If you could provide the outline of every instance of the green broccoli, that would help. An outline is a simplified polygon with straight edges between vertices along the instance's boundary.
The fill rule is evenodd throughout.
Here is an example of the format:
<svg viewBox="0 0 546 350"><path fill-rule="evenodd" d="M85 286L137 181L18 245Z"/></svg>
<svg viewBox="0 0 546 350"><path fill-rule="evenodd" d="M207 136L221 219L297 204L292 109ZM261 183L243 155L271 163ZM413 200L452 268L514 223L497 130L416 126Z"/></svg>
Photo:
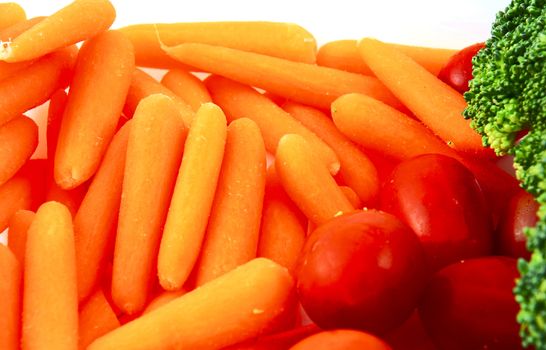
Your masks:
<svg viewBox="0 0 546 350"><path fill-rule="evenodd" d="M473 59L473 79L465 96L468 106L464 113L465 118L470 118L472 127L482 135L484 144L492 147L499 154L513 154L516 174L523 188L535 196L540 204L538 225L534 228L527 229L528 241L528 249L533 253L530 261L521 260L518 265L522 276L517 282L514 292L521 307L518 317L521 327L521 334L524 346L533 345L536 350L546 350L546 0L513 0L506 10L498 14L492 29L492 37L486 42L486 46Z"/></svg>

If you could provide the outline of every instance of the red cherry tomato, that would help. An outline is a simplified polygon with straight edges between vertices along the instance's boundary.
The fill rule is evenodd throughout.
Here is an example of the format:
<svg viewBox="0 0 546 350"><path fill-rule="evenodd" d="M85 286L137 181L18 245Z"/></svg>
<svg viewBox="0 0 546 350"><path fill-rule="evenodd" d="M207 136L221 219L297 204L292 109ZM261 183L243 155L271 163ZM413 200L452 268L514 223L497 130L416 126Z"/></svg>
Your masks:
<svg viewBox="0 0 546 350"><path fill-rule="evenodd" d="M416 309L411 317L407 320L399 327L386 334L384 338L394 350L437 350L430 337L426 332Z"/></svg>
<svg viewBox="0 0 546 350"><path fill-rule="evenodd" d="M373 335L358 331L341 329L341 330L324 331L311 336L301 341L289 349L292 350L393 350L385 342Z"/></svg>
<svg viewBox="0 0 546 350"><path fill-rule="evenodd" d="M414 230L423 245L430 268L434 271L462 259L486 255L491 252L491 225L490 212L486 206L484 197L476 179L470 171L456 160L443 155L427 154L410 159L399 164L383 187L380 197L380 208L396 216Z"/></svg>
<svg viewBox="0 0 546 350"><path fill-rule="evenodd" d="M518 258L530 259L530 253L526 248L526 236L524 232L524 228L529 227L534 227L537 222L537 213L539 205L532 195L523 190L519 190L511 200L507 208L506 212L501 221L499 232L499 237L497 241L497 251L499 254Z"/></svg>
<svg viewBox="0 0 546 350"><path fill-rule="evenodd" d="M515 350L522 349L519 334L519 326L516 321L516 315L519 309L512 292L518 273L515 259L504 257L487 257L466 260L449 266L439 272L431 279L419 309L421 317L426 328L439 350Z"/></svg>
<svg viewBox="0 0 546 350"><path fill-rule="evenodd" d="M392 215L374 210L369 210L346 215L336 218L317 228L306 242L297 271L297 287L302 305L310 318L321 328L350 328L382 333L398 326L408 318L417 304L423 290L426 278L426 270L422 248L416 236L411 230Z"/></svg>
<svg viewBox="0 0 546 350"><path fill-rule="evenodd" d="M472 59L478 52L480 50L485 47L485 43L478 43L465 48L452 56L440 72L438 77L443 81L461 93L463 93L467 91L469 87L469 81L473 79L472 72Z"/></svg>

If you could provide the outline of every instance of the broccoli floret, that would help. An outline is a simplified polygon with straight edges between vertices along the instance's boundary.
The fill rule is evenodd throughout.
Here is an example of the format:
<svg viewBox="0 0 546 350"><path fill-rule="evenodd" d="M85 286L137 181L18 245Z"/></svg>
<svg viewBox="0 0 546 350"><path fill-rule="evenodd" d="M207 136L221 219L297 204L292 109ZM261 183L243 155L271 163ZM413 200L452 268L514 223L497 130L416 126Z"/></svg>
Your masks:
<svg viewBox="0 0 546 350"><path fill-rule="evenodd" d="M527 229L528 241L527 245L532 254L530 261L519 260L519 267L522 276L517 282L514 292L521 309L518 315L518 320L521 324L521 334L524 345L532 345L538 350L546 350L546 87L546 0L513 0L506 10L498 14L493 25L491 38L486 42L486 46L473 59L473 79L465 96L468 106L464 113L465 118L470 118L472 127L481 134L485 145L489 145L499 154L513 154L517 177L520 181L523 188L535 196L540 205L537 227ZM528 133L518 140L524 132Z"/></svg>

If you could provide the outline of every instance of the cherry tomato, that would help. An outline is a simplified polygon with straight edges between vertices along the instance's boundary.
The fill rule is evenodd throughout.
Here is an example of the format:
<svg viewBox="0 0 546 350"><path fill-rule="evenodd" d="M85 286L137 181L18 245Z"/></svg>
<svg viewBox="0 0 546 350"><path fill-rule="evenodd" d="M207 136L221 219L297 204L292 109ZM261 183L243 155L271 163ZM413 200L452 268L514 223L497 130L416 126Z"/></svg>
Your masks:
<svg viewBox="0 0 546 350"><path fill-rule="evenodd" d="M383 187L380 197L380 208L396 216L414 230L423 245L430 268L434 271L462 259L486 255L491 252L491 225L490 212L486 206L484 197L476 179L470 171L456 160L443 155L427 154L410 159L399 164Z"/></svg>
<svg viewBox="0 0 546 350"><path fill-rule="evenodd" d="M349 330L341 329L321 332L304 339L289 349L292 350L393 350L385 342L373 335L354 330Z"/></svg>
<svg viewBox="0 0 546 350"><path fill-rule="evenodd" d="M411 230L392 215L374 210L368 210L345 215L334 219L318 227L310 236L301 255L297 270L297 287L302 305L310 318L321 328L350 328L382 333L398 326L408 318L417 304L426 280L426 270L423 251L418 239Z"/></svg>
<svg viewBox="0 0 546 350"><path fill-rule="evenodd" d="M430 337L426 332L416 309L412 316L399 327L386 334L384 338L394 350L437 350Z"/></svg>
<svg viewBox="0 0 546 350"><path fill-rule="evenodd" d="M524 232L524 227L534 227L537 222L537 213L539 206L537 202L533 196L521 189L510 201L505 214L502 219L499 230L499 236L497 242L497 251L499 254L518 258L530 259L530 253L526 248L526 236Z"/></svg>
<svg viewBox="0 0 546 350"><path fill-rule="evenodd" d="M516 315L519 309L512 292L518 273L515 259L504 257L486 257L466 260L449 266L439 272L431 279L419 309L421 317L426 328L439 350L480 350L484 349L493 350L513 350L522 349L519 334L519 326L516 321Z"/></svg>
<svg viewBox="0 0 546 350"><path fill-rule="evenodd" d="M439 73L438 77L443 81L461 93L468 91L469 85L469 81L473 79L472 72L472 59L478 52L480 50L485 47L485 43L478 43L465 48L453 55Z"/></svg>

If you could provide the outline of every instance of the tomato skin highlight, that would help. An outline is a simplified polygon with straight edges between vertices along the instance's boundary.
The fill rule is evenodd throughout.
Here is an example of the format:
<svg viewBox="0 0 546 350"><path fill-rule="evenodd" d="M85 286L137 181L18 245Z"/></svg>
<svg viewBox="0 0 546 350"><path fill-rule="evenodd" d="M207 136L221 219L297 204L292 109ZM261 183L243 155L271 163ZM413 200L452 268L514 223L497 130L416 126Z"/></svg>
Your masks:
<svg viewBox="0 0 546 350"><path fill-rule="evenodd" d="M399 164L394 170L383 186L380 197L380 209L393 214L408 225L418 236L424 248L428 263L433 272L461 259L489 255L492 249L492 220L484 196L476 179L470 171L455 159L443 155L427 154L410 159Z"/></svg>
<svg viewBox="0 0 546 350"><path fill-rule="evenodd" d="M318 227L311 235L306 243L297 267L297 289L303 307L311 319L322 329L347 328L363 330L379 334L386 332L402 324L411 314L420 299L427 277L424 254L418 239L412 231L392 215L374 210L365 210L336 218Z"/></svg>
<svg viewBox="0 0 546 350"><path fill-rule="evenodd" d="M486 257L466 260L449 266L438 272L431 280L428 286L419 309L420 315L424 325L439 350L480 350L484 349L493 350L513 350L522 349L519 334L519 326L516 321L516 315L519 309L512 293L518 273L516 259L504 257Z"/></svg>
<svg viewBox="0 0 546 350"><path fill-rule="evenodd" d="M461 50L452 56L440 72L438 76L440 79L462 94L469 90L469 81L473 79L472 70L472 59L481 49L485 47L485 43L477 43Z"/></svg>

